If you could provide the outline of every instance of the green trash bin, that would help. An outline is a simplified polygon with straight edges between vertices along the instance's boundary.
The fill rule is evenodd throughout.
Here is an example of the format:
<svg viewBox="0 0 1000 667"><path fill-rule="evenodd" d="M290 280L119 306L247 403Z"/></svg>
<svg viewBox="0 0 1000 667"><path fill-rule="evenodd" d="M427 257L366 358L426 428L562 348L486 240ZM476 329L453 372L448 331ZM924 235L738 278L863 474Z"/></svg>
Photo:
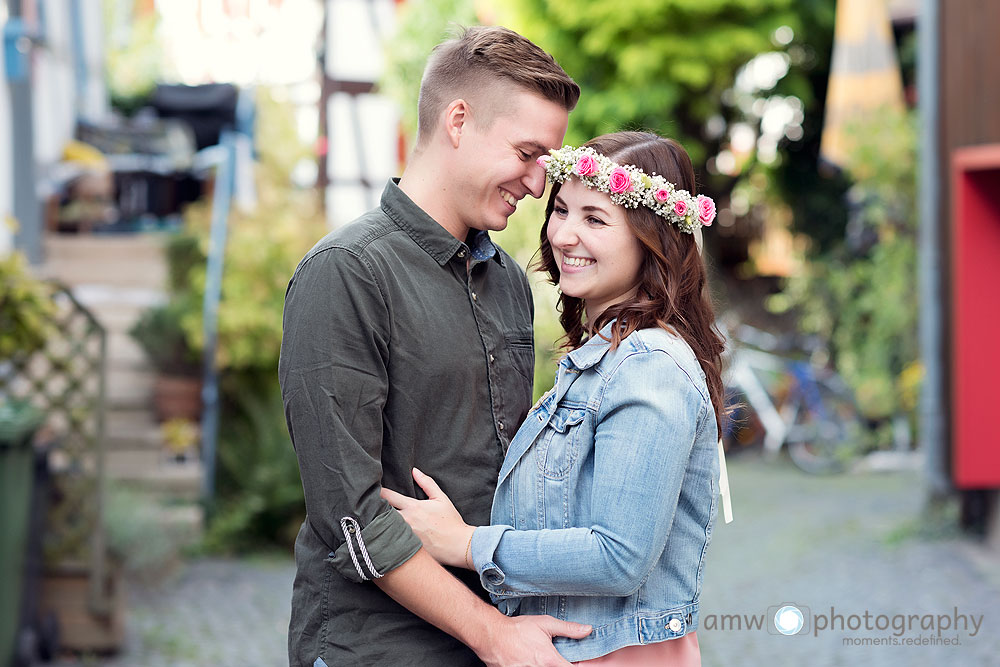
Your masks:
<svg viewBox="0 0 1000 667"><path fill-rule="evenodd" d="M0 665L9 665L13 659L19 632L29 525L34 482L34 460L33 437L43 420L43 414L27 402L0 399L0 527L0 629Z"/></svg>

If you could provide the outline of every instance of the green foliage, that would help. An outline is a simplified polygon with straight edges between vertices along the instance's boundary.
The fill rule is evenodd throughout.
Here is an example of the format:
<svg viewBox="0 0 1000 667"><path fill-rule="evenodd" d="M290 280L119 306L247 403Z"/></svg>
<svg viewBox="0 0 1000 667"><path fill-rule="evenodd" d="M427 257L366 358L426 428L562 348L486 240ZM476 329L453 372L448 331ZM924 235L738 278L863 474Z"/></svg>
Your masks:
<svg viewBox="0 0 1000 667"><path fill-rule="evenodd" d="M51 332L51 319L55 311L50 287L32 276L29 270L27 261L23 254L16 252L0 260L0 360L22 355L26 356L39 349L44 345Z"/></svg>
<svg viewBox="0 0 1000 667"><path fill-rule="evenodd" d="M103 520L107 533L108 545L111 552L129 574L155 579L163 576L164 571L176 563L181 549L181 541L168 530L164 530L158 515L159 506L146 495L121 486L112 486L108 491Z"/></svg>
<svg viewBox="0 0 1000 667"><path fill-rule="evenodd" d="M770 35L783 24L798 30L800 22L792 0L644 0L626 3L611 3L600 0L515 0L507 5L510 25L535 42L544 46L581 86L582 96L572 119L567 141L574 144L596 135L625 128L647 128L681 140L698 166L714 153L701 128L712 115L722 113L722 93L732 86L736 70L758 53L774 50Z"/></svg>
<svg viewBox="0 0 1000 667"><path fill-rule="evenodd" d="M180 322L184 310L178 300L163 305L151 307L142 313L129 332L146 354L149 360L158 371L166 375L197 376L200 370L199 355L189 346Z"/></svg>
<svg viewBox="0 0 1000 667"><path fill-rule="evenodd" d="M228 418L221 423L217 481L220 500L206 540L206 546L212 550L239 551L263 544L291 545L304 517L304 499L296 457L290 442L285 420L282 399L277 383L273 381L270 385L256 391L246 388L231 394L232 403L227 408Z"/></svg>
<svg viewBox="0 0 1000 667"><path fill-rule="evenodd" d="M112 105L128 115L140 107L161 79L164 59L158 33L160 20L157 11L147 11L133 17L136 3L122 2L118 0L103 0L103 24L105 28L105 67Z"/></svg>
<svg viewBox="0 0 1000 667"><path fill-rule="evenodd" d="M849 194L857 209L849 225L850 241L813 258L805 274L788 279L783 291L771 299L769 306L778 312L795 308L800 315L799 326L805 333L816 333L829 340L836 367L854 389L863 412L874 420L900 413L914 414L920 374L917 331L915 171L917 165L915 119L901 113L887 110L875 115L871 122L853 129L860 142L846 169L855 182Z"/></svg>

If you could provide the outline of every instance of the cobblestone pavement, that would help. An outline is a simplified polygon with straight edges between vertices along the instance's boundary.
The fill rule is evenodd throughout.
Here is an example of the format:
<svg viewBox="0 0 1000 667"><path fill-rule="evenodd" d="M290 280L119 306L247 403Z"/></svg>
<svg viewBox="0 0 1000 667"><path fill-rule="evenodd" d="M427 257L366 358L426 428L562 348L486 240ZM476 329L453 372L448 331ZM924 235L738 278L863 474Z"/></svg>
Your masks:
<svg viewBox="0 0 1000 667"><path fill-rule="evenodd" d="M804 475L783 461L733 460L730 470L735 522L717 525L705 568L699 637L705 665L750 666L764 665L865 666L996 665L1000 649L1000 553L987 551L976 541L957 534L957 511L927 517L921 473L913 472L816 477ZM772 617L776 606L792 602L803 610L806 624L798 635L785 636L759 629L747 630L744 615ZM951 626L939 633L921 627L941 614L940 626ZM736 629L734 617L724 629L722 615L739 615L744 629ZM707 629L712 614L717 628ZM972 620L982 622L977 633ZM945 638L959 645L943 645Z"/></svg>
<svg viewBox="0 0 1000 667"><path fill-rule="evenodd" d="M1000 555L956 533L954 515L926 518L920 474L916 472L810 477L781 461L770 463L745 457L729 462L736 522L717 525L705 569L699 638L705 666L835 665L990 665L1000 653ZM128 639L122 653L113 659L65 660L58 667L101 665L112 667L276 666L286 664L285 641L293 567L290 559L193 560L155 589L132 586L129 598ZM745 626L768 619L768 610L786 602L800 606L807 624L797 636L784 636ZM941 631L920 628L940 615L961 626ZM896 632L900 617L913 625ZM895 637L899 645L871 645ZM856 646L845 645L845 639L869 643ZM926 641L928 645L903 645L907 641ZM961 642L955 646L943 646L943 639ZM981 622L977 633L972 620Z"/></svg>

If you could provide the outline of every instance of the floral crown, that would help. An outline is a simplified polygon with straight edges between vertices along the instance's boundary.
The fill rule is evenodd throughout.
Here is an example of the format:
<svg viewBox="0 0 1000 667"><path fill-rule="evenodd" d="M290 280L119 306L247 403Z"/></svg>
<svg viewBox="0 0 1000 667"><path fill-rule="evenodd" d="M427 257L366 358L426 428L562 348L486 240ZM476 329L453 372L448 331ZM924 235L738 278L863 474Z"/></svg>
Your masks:
<svg viewBox="0 0 1000 667"><path fill-rule="evenodd" d="M643 205L677 226L681 232L691 233L702 226L710 226L716 215L716 206L712 199L704 195L692 196L688 191L677 188L663 177L654 173L649 175L633 165L620 165L589 147L573 147L567 145L560 149L550 151L550 155L540 157L537 161L546 171L547 178L553 183L562 183L572 176L576 177L586 186L607 193L614 204L633 209Z"/></svg>

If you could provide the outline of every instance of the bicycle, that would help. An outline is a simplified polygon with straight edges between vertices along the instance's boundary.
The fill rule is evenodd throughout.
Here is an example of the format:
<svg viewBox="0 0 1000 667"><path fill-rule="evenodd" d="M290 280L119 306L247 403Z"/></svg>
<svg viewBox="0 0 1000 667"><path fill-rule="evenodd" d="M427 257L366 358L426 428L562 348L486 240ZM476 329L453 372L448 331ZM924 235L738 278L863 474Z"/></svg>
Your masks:
<svg viewBox="0 0 1000 667"><path fill-rule="evenodd" d="M737 326L733 335L729 335L725 326L719 324L719 330L727 334L726 361L726 393L729 406L736 405L736 413L747 412L743 417L726 419L723 430L723 441L731 447L742 441L762 439L764 453L774 457L785 447L792 462L803 471L813 474L823 474L843 471L864 449L864 427L852 391L835 371L813 360L823 356L814 342L811 359L799 359L777 353L793 349L788 341L746 325Z"/></svg>

